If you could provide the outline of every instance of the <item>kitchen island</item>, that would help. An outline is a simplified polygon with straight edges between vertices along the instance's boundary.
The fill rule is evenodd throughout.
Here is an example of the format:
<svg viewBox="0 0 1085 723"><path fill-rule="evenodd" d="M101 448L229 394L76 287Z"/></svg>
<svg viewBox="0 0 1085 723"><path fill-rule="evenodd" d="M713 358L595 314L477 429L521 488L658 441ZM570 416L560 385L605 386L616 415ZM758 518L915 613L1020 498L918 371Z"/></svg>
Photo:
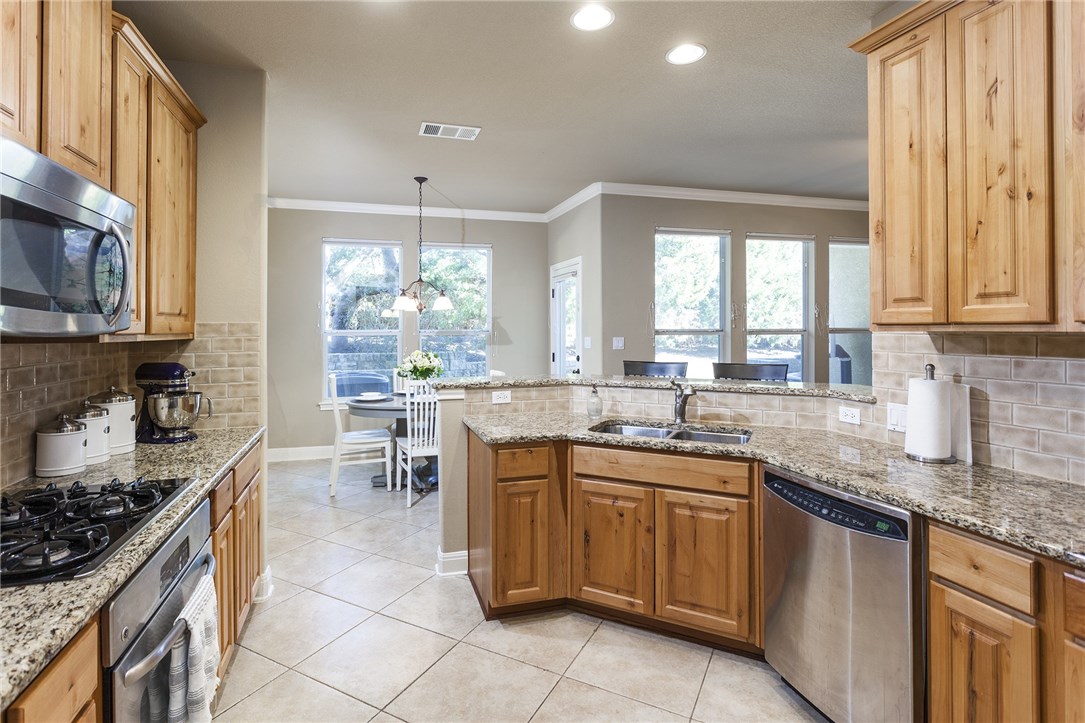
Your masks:
<svg viewBox="0 0 1085 723"><path fill-rule="evenodd" d="M81 474L55 478L30 478L4 489L6 494L42 486L51 481L63 486L80 479L90 486L105 484L116 478L126 482L143 475L146 479L194 478L194 482L165 510L135 536L114 556L93 574L80 579L0 589L0 609L3 613L0 676L0 707L6 709L142 564L246 454L259 445L266 431L262 426L230 429L200 430L198 439L190 443L174 445L138 445L135 452L116 456L107 462L90 466Z"/></svg>

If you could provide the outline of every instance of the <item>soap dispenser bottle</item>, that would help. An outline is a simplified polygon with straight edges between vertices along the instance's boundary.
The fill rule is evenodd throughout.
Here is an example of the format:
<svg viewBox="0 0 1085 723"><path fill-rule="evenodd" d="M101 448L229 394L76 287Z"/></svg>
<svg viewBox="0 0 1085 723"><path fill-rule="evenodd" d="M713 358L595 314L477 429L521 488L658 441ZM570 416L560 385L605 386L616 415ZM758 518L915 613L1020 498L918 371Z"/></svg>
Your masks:
<svg viewBox="0 0 1085 723"><path fill-rule="evenodd" d="M587 402L587 413L590 419L596 419L600 418L602 414L603 404L598 392L596 385L592 383L592 390Z"/></svg>

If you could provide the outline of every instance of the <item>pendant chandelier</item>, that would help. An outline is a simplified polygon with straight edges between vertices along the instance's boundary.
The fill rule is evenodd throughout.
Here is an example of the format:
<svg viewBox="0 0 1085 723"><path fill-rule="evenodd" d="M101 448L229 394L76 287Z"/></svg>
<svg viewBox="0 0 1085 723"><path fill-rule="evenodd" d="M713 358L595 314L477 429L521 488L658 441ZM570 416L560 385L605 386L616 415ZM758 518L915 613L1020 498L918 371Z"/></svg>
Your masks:
<svg viewBox="0 0 1085 723"><path fill-rule="evenodd" d="M392 307L392 311L416 311L421 314L427 307L423 299L423 293L428 288L438 293L432 304L432 310L437 311L453 310L453 304L443 289L439 288L432 283L423 279L421 270L422 236L422 215L423 211L422 202L422 185L429 180L425 177L414 177L419 187L419 226L418 249L418 278L409 284L406 288L402 288Z"/></svg>

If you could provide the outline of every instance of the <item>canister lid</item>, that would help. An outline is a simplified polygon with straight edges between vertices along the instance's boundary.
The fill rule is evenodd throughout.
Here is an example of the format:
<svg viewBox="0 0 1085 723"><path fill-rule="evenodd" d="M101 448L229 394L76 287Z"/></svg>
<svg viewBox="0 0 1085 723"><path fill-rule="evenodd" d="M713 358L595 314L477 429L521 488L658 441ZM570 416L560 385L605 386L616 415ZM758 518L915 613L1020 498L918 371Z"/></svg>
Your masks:
<svg viewBox="0 0 1085 723"><path fill-rule="evenodd" d="M89 400L84 400L78 410L73 416L76 420L83 419L100 418L109 416L109 409L102 407L93 405Z"/></svg>
<svg viewBox="0 0 1085 723"><path fill-rule="evenodd" d="M117 388L112 385L109 390L91 396L86 400L94 405L123 403L135 400L135 396Z"/></svg>
<svg viewBox="0 0 1085 723"><path fill-rule="evenodd" d="M73 419L69 414L61 414L36 431L40 434L66 434L86 430L86 425Z"/></svg>

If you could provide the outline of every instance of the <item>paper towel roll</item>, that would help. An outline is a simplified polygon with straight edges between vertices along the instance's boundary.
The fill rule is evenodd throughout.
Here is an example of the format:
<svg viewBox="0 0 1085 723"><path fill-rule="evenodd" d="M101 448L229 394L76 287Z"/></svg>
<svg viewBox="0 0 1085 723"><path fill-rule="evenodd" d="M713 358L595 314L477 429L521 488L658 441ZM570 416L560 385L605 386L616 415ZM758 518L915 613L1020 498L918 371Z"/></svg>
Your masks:
<svg viewBox="0 0 1085 723"><path fill-rule="evenodd" d="M905 444L905 454L927 460L944 460L952 457L952 401L953 383L948 381L921 379L909 379Z"/></svg>

